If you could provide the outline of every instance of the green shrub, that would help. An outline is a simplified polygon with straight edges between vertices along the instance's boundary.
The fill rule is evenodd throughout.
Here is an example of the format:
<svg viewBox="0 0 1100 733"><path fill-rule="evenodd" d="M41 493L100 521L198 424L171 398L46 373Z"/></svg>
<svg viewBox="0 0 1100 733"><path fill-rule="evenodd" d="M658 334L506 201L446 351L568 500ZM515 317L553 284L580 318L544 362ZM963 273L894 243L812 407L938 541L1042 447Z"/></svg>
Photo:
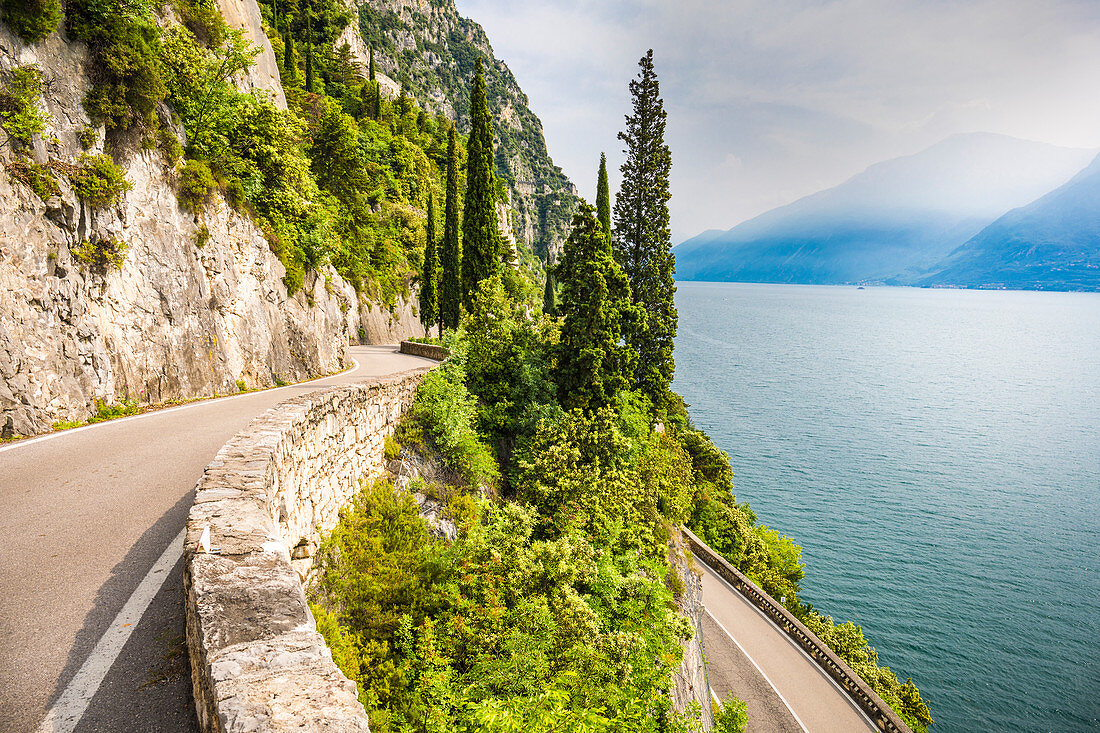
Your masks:
<svg viewBox="0 0 1100 733"><path fill-rule="evenodd" d="M396 439L394 435L386 435L384 442L384 455L387 460L394 460L399 457L402 447L401 443Z"/></svg>
<svg viewBox="0 0 1100 733"><path fill-rule="evenodd" d="M236 384L238 391L242 393L248 391L246 382L242 379L236 380Z"/></svg>
<svg viewBox="0 0 1100 733"><path fill-rule="evenodd" d="M56 179L51 169L46 166L38 164L32 161L16 158L5 163L5 167L11 178L19 181L30 187L39 198L45 201L58 194L60 190Z"/></svg>
<svg viewBox="0 0 1100 733"><path fill-rule="evenodd" d="M47 117L40 109L38 100L42 89L42 77L37 65L30 64L16 67L6 74L3 85L0 89L0 122L11 138L28 145L32 142L33 136L40 133L44 130Z"/></svg>
<svg viewBox="0 0 1100 733"><path fill-rule="evenodd" d="M138 123L149 121L157 104L167 95L161 73L160 52L160 34L152 14L149 0L68 0L66 7L66 26L71 36L87 44L90 57L88 66L93 84L84 101L84 105L92 119L105 125L108 131L128 128Z"/></svg>
<svg viewBox="0 0 1100 733"><path fill-rule="evenodd" d="M124 171L116 165L111 157L105 154L94 156L82 154L79 167L70 169L69 177L75 191L80 198L96 208L118 203L122 193L131 189L132 185L126 180Z"/></svg>
<svg viewBox="0 0 1100 733"><path fill-rule="evenodd" d="M81 262L101 272L112 268L120 271L126 259L128 247L123 241L115 237L107 238L93 238L84 240L70 250L72 255Z"/></svg>
<svg viewBox="0 0 1100 733"><path fill-rule="evenodd" d="M142 411L139 405L135 400L127 397L122 399L119 403L110 404L103 400L97 399L95 402L96 410L94 415L88 419L88 423L97 423L121 417L138 414Z"/></svg>
<svg viewBox="0 0 1100 733"><path fill-rule="evenodd" d="M745 702L731 695L719 706L714 716L714 727L710 730L714 733L744 733L748 722L747 707Z"/></svg>
<svg viewBox="0 0 1100 733"><path fill-rule="evenodd" d="M468 391L465 384L465 373L457 363L451 362L429 373L421 383L411 412L430 433L451 467L460 473L470 486L477 486L483 483L494 485L499 478L500 472L491 450L482 442L475 429L477 418L477 401Z"/></svg>
<svg viewBox="0 0 1100 733"><path fill-rule="evenodd" d="M61 0L0 0L0 18L19 36L28 43L36 43L55 31L62 16Z"/></svg>
<svg viewBox="0 0 1100 733"><path fill-rule="evenodd" d="M51 428L56 431L65 430L83 426L85 423L81 421L58 420L51 424Z"/></svg>
<svg viewBox="0 0 1100 733"><path fill-rule="evenodd" d="M196 247L203 248L209 241L211 237L211 232L206 224L202 224L195 232L193 236L193 241Z"/></svg>
<svg viewBox="0 0 1100 733"><path fill-rule="evenodd" d="M79 133L79 141L83 149L87 150L93 147L98 140L98 131L93 126L84 126Z"/></svg>
<svg viewBox="0 0 1100 733"><path fill-rule="evenodd" d="M207 164L200 160L192 159L187 161L180 173L179 190L178 197L183 208L199 214L205 207L216 188L217 184Z"/></svg>

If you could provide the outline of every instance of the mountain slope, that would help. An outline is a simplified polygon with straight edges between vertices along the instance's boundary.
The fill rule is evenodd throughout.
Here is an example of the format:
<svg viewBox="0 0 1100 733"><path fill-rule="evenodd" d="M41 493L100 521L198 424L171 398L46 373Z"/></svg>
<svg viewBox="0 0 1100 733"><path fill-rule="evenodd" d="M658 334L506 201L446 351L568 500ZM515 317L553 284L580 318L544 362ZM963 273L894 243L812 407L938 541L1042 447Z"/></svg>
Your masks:
<svg viewBox="0 0 1100 733"><path fill-rule="evenodd" d="M528 100L504 61L496 59L485 30L476 22L460 16L453 0L351 0L359 6L359 28L363 41L374 49L379 69L409 90L421 105L433 112L447 114L464 133L469 131L469 88L477 56L484 57L488 104L493 111L497 177L502 181L510 201L512 230L516 237L543 256L565 240L576 201L575 188L561 170L553 164L547 149L540 119L528 108Z"/></svg>
<svg viewBox="0 0 1100 733"><path fill-rule="evenodd" d="M1030 204L1006 213L952 253L923 284L979 288L1004 287L1017 289L1100 290L1100 156L1069 182Z"/></svg>
<svg viewBox="0 0 1100 733"><path fill-rule="evenodd" d="M708 232L675 248L679 279L754 282L822 283L876 282L911 283L1002 214L1060 185L1089 161L1095 151L1064 148L997 135L977 133L953 136L917 154L876 164L844 183L756 217L718 236Z"/></svg>

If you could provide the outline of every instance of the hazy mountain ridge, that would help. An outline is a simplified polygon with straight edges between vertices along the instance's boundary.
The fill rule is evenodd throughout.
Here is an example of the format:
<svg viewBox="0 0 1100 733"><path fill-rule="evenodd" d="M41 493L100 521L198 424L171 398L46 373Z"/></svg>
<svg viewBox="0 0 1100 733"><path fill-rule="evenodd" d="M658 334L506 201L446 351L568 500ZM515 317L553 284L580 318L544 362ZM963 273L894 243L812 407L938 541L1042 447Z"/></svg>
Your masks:
<svg viewBox="0 0 1100 733"><path fill-rule="evenodd" d="M953 136L917 154L878 163L844 183L763 214L719 235L709 231L676 247L678 278L685 280L835 284L861 282L915 284L937 269L940 262L1005 212L1029 202L1066 181L1092 158L1096 151L1065 148L984 133Z"/></svg>
<svg viewBox="0 0 1100 733"><path fill-rule="evenodd" d="M922 281L926 285L981 288L1076 290L1100 290L1100 156L1069 182L1031 203L1006 213L956 250L937 267L938 272Z"/></svg>

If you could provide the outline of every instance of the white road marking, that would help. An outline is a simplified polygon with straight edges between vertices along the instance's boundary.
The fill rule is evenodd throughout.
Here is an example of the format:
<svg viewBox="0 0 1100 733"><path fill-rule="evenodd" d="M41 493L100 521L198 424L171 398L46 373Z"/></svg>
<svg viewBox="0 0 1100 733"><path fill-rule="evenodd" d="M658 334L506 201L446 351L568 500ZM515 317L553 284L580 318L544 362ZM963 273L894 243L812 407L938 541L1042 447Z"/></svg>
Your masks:
<svg viewBox="0 0 1100 733"><path fill-rule="evenodd" d="M771 686L773 690L794 718L804 733L809 733L806 727L786 699L760 666L748 653L744 648L711 612L709 609L705 609L707 613L718 626L738 648L742 653L753 665L766 682Z"/></svg>
<svg viewBox="0 0 1100 733"><path fill-rule="evenodd" d="M147 412L136 415L118 418L88 425L56 431L35 437L18 440L0 447L0 453L49 440L67 436L93 429L187 409L211 403L263 393L275 392L305 385L339 376L350 376L361 369L360 361L349 355L354 365L340 372L285 386L210 398L201 398L180 406Z"/></svg>
<svg viewBox="0 0 1100 733"><path fill-rule="evenodd" d="M173 540L143 579L50 710L38 728L36 733L71 733L82 718L89 704L148 607L163 585L171 571L182 556L186 531L185 527Z"/></svg>
<svg viewBox="0 0 1100 733"><path fill-rule="evenodd" d="M803 648L798 644L771 618L747 599L724 578L713 571L704 563L700 562L704 569L714 578L721 582L732 593L746 602L753 611L765 621L811 664L821 677L828 681L849 705L865 722L873 730L878 730L878 728L867 713L853 701L850 694L841 687L839 683L824 671L816 660ZM725 628L721 629L732 639L733 638Z"/></svg>

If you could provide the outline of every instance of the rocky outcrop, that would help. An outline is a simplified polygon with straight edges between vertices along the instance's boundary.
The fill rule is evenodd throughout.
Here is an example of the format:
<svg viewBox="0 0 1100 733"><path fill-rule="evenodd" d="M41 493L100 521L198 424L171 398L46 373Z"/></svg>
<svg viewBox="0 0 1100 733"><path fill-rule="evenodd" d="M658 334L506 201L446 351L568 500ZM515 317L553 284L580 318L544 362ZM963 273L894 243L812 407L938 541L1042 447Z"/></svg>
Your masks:
<svg viewBox="0 0 1100 733"><path fill-rule="evenodd" d="M8 172L0 177L0 436L40 434L58 420L84 420L93 412L96 400L154 402L190 398L304 379L342 369L348 342L391 343L424 333L412 301L399 299L393 308L361 298L334 270L307 275L305 286L291 297L283 284L284 269L257 226L217 197L199 217L181 210L176 197L177 172L158 150L135 149L115 151L131 185L118 204L95 209L79 201L64 175L56 176L60 191L44 200L13 175L18 159L9 144L0 149L0 162ZM72 165L83 151L78 134L90 124L81 104L88 87L84 49L54 33L39 45L26 46L0 24L0 70L33 63L42 71L49 122L31 152L37 164ZM121 268L87 266L72 253L83 241L113 239L126 245ZM260 16L254 0L222 0L250 24ZM273 80L264 83L261 72L252 83L280 91L276 70ZM101 130L90 154L103 152Z"/></svg>
<svg viewBox="0 0 1100 733"><path fill-rule="evenodd" d="M239 87L244 91L255 89L266 91L272 95L274 103L285 110L287 104L275 55L268 37L264 30L260 10L255 0L217 0L217 6L222 16L230 27L243 29L249 42L261 50L255 58L255 64L247 70L236 80Z"/></svg>
<svg viewBox="0 0 1100 733"><path fill-rule="evenodd" d="M509 230L516 243L544 257L558 251L568 234L577 199L575 187L549 157L540 119L529 109L528 100L505 62L496 58L485 30L475 22L461 16L453 0L344 0L348 7L357 7L364 27L374 26L379 32L375 54L378 71L407 85L411 94L428 110L448 116L464 132L469 130L469 86L475 57L485 58L489 105L494 111L494 142L498 176L508 194L508 210L499 219L503 229ZM365 64L367 48L353 24L338 43L346 40Z"/></svg>
<svg viewBox="0 0 1100 733"><path fill-rule="evenodd" d="M427 367L402 374L299 396L271 409L223 446L200 480L188 519L185 558L186 625L197 714L204 732L319 730L367 731L367 716L356 696L356 685L337 669L309 610L301 582L309 573L321 534L335 527L341 510L364 480L385 472L384 442L411 403Z"/></svg>

